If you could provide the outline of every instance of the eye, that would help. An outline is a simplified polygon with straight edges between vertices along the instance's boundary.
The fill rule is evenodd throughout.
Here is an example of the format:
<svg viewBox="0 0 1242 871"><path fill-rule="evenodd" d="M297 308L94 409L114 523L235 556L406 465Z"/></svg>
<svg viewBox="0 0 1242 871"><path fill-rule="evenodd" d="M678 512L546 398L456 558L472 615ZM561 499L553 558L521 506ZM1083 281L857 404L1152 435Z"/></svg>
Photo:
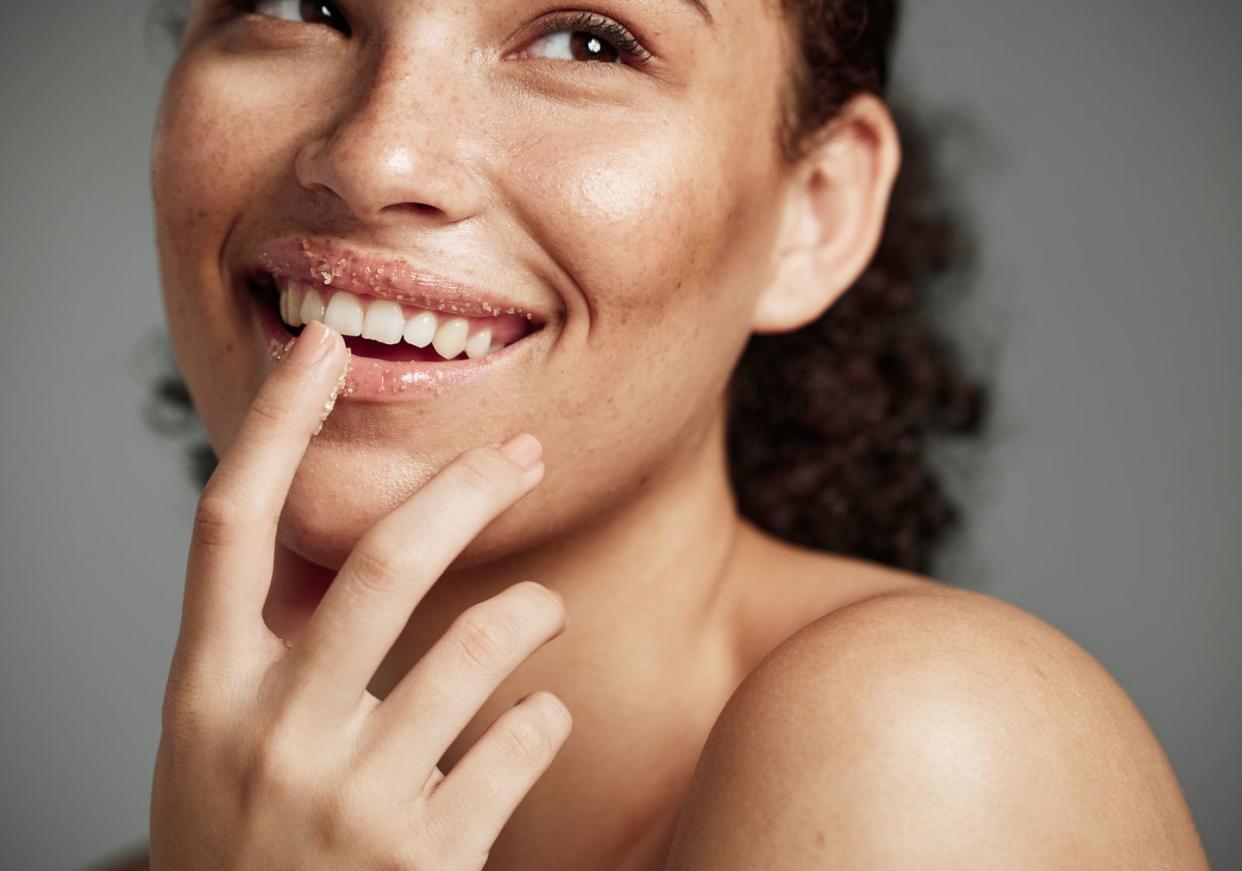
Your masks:
<svg viewBox="0 0 1242 871"><path fill-rule="evenodd" d="M607 18L589 13L563 13L545 20L539 24L540 35L523 51L521 55L573 61L592 61L610 65L627 65L640 66L648 61L651 55L625 27ZM538 54L541 49L549 54Z"/></svg>
<svg viewBox="0 0 1242 871"><path fill-rule="evenodd" d="M303 23L323 24L338 30L348 36L352 31L337 5L332 2L313 2L313 0L230 0L239 10L275 19Z"/></svg>

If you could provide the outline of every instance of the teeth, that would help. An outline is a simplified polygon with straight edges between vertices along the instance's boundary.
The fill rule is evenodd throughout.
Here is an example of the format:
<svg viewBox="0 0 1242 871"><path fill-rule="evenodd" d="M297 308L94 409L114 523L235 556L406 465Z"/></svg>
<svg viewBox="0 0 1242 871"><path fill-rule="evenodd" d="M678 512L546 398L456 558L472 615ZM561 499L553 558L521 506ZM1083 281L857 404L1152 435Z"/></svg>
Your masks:
<svg viewBox="0 0 1242 871"><path fill-rule="evenodd" d="M468 358L473 359L484 357L489 353L492 346L491 339L491 328L484 328L470 337L466 343L465 350Z"/></svg>
<svg viewBox="0 0 1242 871"><path fill-rule="evenodd" d="M391 300L374 300L368 305L361 330L362 337L375 340L390 345L400 342L406 325L405 319L399 304Z"/></svg>
<svg viewBox="0 0 1242 871"><path fill-rule="evenodd" d="M448 316L442 321L434 311L417 310L407 319L401 304L395 301L360 297L347 291L335 290L325 306L324 297L316 286L289 280L279 291L279 309L282 321L294 328L314 320L324 321L345 336L358 336L391 345L403 341L420 349L431 345L442 358L449 360L456 358L464 351L469 359L483 358L506 345L492 342L492 328L486 327L471 335L469 318Z"/></svg>
<svg viewBox="0 0 1242 871"><path fill-rule="evenodd" d="M358 336L362 333L364 316L361 303L357 296L347 291L337 291L329 301L324 317L325 323L335 329L344 336Z"/></svg>
<svg viewBox="0 0 1242 871"><path fill-rule="evenodd" d="M300 312L300 318L304 324L313 320L324 321L325 308L322 298L317 289L312 286L307 289L302 301Z"/></svg>
<svg viewBox="0 0 1242 871"><path fill-rule="evenodd" d="M288 325L296 327L302 325L301 311L304 293L303 285L291 281L281 294L282 316Z"/></svg>
<svg viewBox="0 0 1242 871"><path fill-rule="evenodd" d="M436 335L438 324L437 316L429 311L421 311L414 315L406 322L404 330L404 341L416 347L424 348L430 344Z"/></svg>
<svg viewBox="0 0 1242 871"><path fill-rule="evenodd" d="M444 359L451 359L457 356L465 349L467 342L469 327L468 321L464 318L454 317L439 326L432 342L434 348Z"/></svg>

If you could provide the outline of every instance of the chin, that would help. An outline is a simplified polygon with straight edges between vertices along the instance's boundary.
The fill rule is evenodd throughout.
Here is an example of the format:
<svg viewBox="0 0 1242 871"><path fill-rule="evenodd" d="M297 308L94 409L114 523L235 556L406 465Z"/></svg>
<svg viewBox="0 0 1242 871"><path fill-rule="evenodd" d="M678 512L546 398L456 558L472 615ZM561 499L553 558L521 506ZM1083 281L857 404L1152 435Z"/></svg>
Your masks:
<svg viewBox="0 0 1242 871"><path fill-rule="evenodd" d="M338 571L358 542L372 526L403 504L443 465L432 462L414 462L409 459L380 461L342 444L344 451L326 450L312 444L293 481L278 525L277 540L302 558L329 569ZM512 555L553 534L544 522L547 517L539 489L549 484L546 478L537 488L496 518L457 557L450 567L457 569L480 565Z"/></svg>

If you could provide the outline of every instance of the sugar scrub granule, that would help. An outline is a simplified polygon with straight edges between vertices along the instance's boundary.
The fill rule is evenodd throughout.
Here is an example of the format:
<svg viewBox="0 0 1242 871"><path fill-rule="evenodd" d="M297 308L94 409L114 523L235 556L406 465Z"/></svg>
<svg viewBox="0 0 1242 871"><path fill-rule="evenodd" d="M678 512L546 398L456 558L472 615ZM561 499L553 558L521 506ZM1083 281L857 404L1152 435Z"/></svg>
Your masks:
<svg viewBox="0 0 1242 871"><path fill-rule="evenodd" d="M278 361L283 361L291 351L296 341L296 338L291 338L283 344L276 339L269 340L269 353L272 358Z"/></svg>
<svg viewBox="0 0 1242 871"><path fill-rule="evenodd" d="M338 380L333 388L329 397L325 402L321 416L312 436L319 434L327 418L334 408L338 396L345 387L352 362L352 351L346 346L346 361Z"/></svg>

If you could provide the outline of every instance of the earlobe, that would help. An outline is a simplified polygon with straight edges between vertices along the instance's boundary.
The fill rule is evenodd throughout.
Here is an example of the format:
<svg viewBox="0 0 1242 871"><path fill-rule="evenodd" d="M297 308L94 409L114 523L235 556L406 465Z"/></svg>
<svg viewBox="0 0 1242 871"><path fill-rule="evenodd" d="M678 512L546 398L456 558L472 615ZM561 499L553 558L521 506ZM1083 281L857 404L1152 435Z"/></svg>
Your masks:
<svg viewBox="0 0 1242 871"><path fill-rule="evenodd" d="M859 277L873 257L882 235L890 194L901 160L898 133L886 106L878 97L864 93L853 98L825 128L817 143L800 162L783 191L784 209L771 282L757 300L752 327L758 334L795 331L820 317Z"/></svg>

